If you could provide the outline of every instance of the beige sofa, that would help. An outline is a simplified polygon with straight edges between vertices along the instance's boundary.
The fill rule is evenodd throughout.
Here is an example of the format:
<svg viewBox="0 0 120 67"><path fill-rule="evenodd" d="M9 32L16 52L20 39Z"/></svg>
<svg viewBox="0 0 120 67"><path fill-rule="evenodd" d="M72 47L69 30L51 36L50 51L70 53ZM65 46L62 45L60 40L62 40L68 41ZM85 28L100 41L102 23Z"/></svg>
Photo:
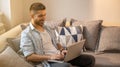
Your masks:
<svg viewBox="0 0 120 67"><path fill-rule="evenodd" d="M85 38L87 38L86 41L87 39L87 43L86 42L85 46L87 50L84 50L86 51L82 53L85 54L89 54L94 56L96 60L96 62L95 67L120 67L120 52L118 52L119 51L120 47L119 45L118 46L117 44L118 48L116 47L114 48L118 49L118 51L116 52L113 50L111 50L107 52L100 52L103 51L108 48L103 49L98 46L98 44L103 44L107 42L105 41L104 40L104 36L106 35L103 35L107 32L105 32L107 28L106 27L110 28L107 26L103 27L102 26L104 25L101 25L102 21L98 21L86 22L83 23L83 21L79 21L79 23L74 23L74 25L83 24L84 27L85 25L85 30L83 34L84 34ZM8 47L9 38L13 40L17 39L16 41L18 41L20 36L19 36L22 30L21 25L21 24L13 28L7 32L1 35L0 36L0 67L32 67L32 65L27 62L26 61L25 59L21 57L18 53L20 51L16 50L19 47L15 48L17 46L13 46L9 45ZM58 25L60 24L57 22L53 22L55 23L50 22L50 25L53 27L57 26ZM120 27L117 27L117 30L115 29L113 29L117 31L114 32L118 31L118 32L117 36L119 34L120 36ZM94 44L96 45L94 48L92 44L92 48L90 44L90 43L93 40L93 42L97 42ZM97 34L97 39L95 40L94 38L96 38L96 35L94 34ZM87 34L86 33L90 34L91 35L87 36ZM94 28L96 28L96 27L100 27L97 29ZM102 43L101 41L103 40L104 42ZM110 46L112 45L109 46L113 47L115 45ZM89 39L90 36L90 38L93 38L91 39ZM111 30L112 28L110 26ZM99 31L94 31L96 30L97 30ZM120 40L118 37L119 41L120 41ZM13 43L14 45L16 44L14 43ZM96 29L95 30L92 30L94 29ZM91 41L88 41L89 40L91 40ZM102 35L102 39L101 37ZM118 41L117 39L116 41ZM103 47L102 45L101 47ZM96 25L98 26L95 26ZM91 30L93 31L90 31ZM96 33L97 32L99 33ZM11 48L12 47L14 48Z"/></svg>
<svg viewBox="0 0 120 67"><path fill-rule="evenodd" d="M9 46L8 45L7 38L14 38L22 31L20 25L17 26L13 28L7 32L1 35L0 36L0 67L34 67L32 65L25 61L25 59L24 59L19 55Z"/></svg>

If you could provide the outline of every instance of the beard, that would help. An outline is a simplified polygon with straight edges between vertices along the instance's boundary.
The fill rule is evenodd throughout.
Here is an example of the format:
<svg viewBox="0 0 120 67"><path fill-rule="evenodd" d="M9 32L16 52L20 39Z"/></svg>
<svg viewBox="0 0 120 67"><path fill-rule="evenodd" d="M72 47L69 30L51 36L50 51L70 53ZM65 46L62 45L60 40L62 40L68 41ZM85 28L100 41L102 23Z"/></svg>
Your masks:
<svg viewBox="0 0 120 67"><path fill-rule="evenodd" d="M43 26L45 21L43 20L39 20L41 21L35 21L35 24L41 26Z"/></svg>

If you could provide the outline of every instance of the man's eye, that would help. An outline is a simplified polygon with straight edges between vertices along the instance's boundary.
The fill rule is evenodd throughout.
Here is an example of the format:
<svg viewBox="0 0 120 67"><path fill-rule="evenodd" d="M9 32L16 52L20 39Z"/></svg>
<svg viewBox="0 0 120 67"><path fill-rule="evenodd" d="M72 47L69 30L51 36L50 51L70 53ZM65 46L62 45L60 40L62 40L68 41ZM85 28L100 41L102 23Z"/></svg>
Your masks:
<svg viewBox="0 0 120 67"><path fill-rule="evenodd" d="M40 15L37 17L42 17L44 15Z"/></svg>
<svg viewBox="0 0 120 67"><path fill-rule="evenodd" d="M40 15L37 17L42 17L47 15Z"/></svg>

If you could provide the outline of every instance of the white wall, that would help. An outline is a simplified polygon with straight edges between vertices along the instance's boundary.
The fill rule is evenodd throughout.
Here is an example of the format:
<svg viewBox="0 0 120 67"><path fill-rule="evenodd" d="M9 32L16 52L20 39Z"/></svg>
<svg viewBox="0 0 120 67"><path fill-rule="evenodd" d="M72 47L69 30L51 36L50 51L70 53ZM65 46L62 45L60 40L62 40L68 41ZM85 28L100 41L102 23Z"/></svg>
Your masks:
<svg viewBox="0 0 120 67"><path fill-rule="evenodd" d="M48 17L47 15L49 21L50 20L55 20L62 19L66 17L69 18L84 19L89 19L89 1L87 0L61 0L55 1L57 0L53 0L49 2L48 3L47 7L48 11Z"/></svg>
<svg viewBox="0 0 120 67"><path fill-rule="evenodd" d="M89 0L24 0L24 10L25 8L24 13L24 19L25 21L29 21L30 20L29 13L29 6L34 2L41 2L46 5L47 9L47 20L57 20L62 19L66 17L70 18L83 19L89 19Z"/></svg>
<svg viewBox="0 0 120 67"><path fill-rule="evenodd" d="M1 0L0 1L0 12L1 10Z"/></svg>
<svg viewBox="0 0 120 67"><path fill-rule="evenodd" d="M25 9L23 13L24 13L24 21L28 21L30 20L29 13L29 8L30 4L32 4L34 2L41 2L47 6L47 20L56 20L65 18L65 17L78 19L85 20L100 19L104 20L106 22L114 22L119 23L120 21L120 0L49 0L51 1L47 0L24 0L24 9Z"/></svg>
<svg viewBox="0 0 120 67"><path fill-rule="evenodd" d="M106 22L109 22L120 23L120 0L0 0L1 10L2 11L4 12L4 16L5 18L4 22L6 23L6 27L9 29L14 26L22 22L28 22L30 21L29 10L30 5L34 2L41 2L46 5L47 9L47 20L57 20L65 18L65 17L70 18L74 18L80 20L87 20L98 19L102 19Z"/></svg>

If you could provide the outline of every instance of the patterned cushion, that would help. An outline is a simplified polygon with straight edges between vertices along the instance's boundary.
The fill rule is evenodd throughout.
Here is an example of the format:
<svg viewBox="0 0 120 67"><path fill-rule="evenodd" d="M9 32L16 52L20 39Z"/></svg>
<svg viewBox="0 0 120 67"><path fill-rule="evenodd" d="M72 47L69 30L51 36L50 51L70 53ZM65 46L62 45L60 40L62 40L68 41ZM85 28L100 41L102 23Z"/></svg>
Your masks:
<svg viewBox="0 0 120 67"><path fill-rule="evenodd" d="M83 28L81 24L80 26L76 26L62 27L57 27L55 31L58 38L58 40L62 45L64 47L68 46L75 42L78 42L83 39L83 34L82 36L83 30Z"/></svg>

